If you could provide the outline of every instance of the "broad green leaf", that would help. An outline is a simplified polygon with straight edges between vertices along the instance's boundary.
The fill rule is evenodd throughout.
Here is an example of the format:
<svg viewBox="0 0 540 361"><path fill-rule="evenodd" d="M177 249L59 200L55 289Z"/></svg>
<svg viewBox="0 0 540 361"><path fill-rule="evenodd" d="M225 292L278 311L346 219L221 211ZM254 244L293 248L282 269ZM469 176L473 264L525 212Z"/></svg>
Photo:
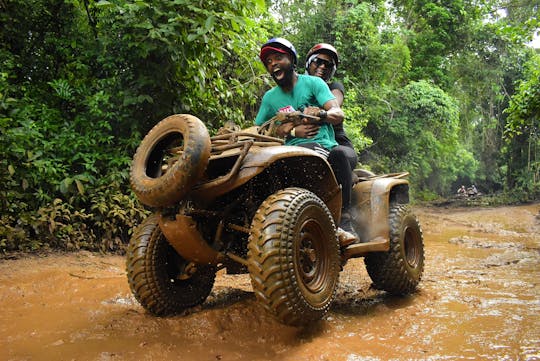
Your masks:
<svg viewBox="0 0 540 361"><path fill-rule="evenodd" d="M75 179L76 186L80 195L84 194L84 186L82 182L78 179Z"/></svg>

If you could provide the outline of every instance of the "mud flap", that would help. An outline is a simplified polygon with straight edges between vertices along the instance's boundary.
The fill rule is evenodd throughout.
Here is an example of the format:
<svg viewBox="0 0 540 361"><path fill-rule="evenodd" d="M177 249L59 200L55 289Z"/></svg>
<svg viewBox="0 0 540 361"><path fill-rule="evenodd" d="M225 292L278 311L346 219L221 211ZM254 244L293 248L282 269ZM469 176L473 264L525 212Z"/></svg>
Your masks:
<svg viewBox="0 0 540 361"><path fill-rule="evenodd" d="M186 260L200 264L217 264L220 260L220 253L210 247L206 241L202 237L200 233L197 229L197 225L192 217L181 215L176 215L175 219L171 219L160 214L159 219L159 226L165 237L174 249Z"/></svg>

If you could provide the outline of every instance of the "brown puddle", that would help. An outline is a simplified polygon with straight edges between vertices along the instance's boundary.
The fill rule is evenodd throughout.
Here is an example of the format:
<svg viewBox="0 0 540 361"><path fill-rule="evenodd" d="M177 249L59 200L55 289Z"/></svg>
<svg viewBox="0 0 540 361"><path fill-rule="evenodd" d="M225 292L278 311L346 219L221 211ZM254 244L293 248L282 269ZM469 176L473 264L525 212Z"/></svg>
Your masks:
<svg viewBox="0 0 540 361"><path fill-rule="evenodd" d="M472 209L419 208L417 212L424 231L426 262L424 276L418 293L404 298L391 297L372 289L361 258L350 261L341 274L338 298L325 319L305 329L284 326L271 319L255 301L248 275L218 275L213 292L205 304L186 315L167 318L156 318L146 313L131 296L124 271L125 257L96 255L85 252L74 254L0 261L0 360L249 360L326 360L330 361L393 360L540 360L540 204L526 206Z"/></svg>

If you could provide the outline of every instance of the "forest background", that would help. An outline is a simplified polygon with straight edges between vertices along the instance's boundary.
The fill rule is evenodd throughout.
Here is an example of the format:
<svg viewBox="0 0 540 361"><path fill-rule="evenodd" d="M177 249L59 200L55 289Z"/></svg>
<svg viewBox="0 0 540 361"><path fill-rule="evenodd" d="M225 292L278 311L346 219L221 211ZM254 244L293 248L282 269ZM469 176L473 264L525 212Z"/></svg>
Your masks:
<svg viewBox="0 0 540 361"><path fill-rule="evenodd" d="M539 0L319 0L293 1L211 0L0 0L0 251L55 249L120 250L147 212L128 188L131 157L143 136L156 122L173 113L190 113L202 119L212 134L227 120L246 127L252 124L262 95L273 83L258 60L259 46L272 36L284 36L294 44L299 54L299 72L303 72L304 54L317 42L331 42L341 54L337 77L346 87L346 128L360 154L361 166L377 173L409 170L414 200L428 200L452 195L460 184L474 184L496 202L520 202L540 199L540 54L529 44L539 29Z"/></svg>

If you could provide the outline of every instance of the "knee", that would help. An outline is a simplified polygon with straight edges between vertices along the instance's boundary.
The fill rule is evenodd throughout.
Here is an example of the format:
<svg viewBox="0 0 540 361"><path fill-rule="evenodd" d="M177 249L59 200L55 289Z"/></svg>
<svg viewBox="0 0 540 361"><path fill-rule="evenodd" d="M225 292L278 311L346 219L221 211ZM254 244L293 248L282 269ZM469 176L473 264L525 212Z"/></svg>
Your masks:
<svg viewBox="0 0 540 361"><path fill-rule="evenodd" d="M346 147L341 147L339 146L332 149L328 157L328 162L333 165L337 167L345 169L350 172L355 167L351 167L351 163L350 159L346 150L340 148L344 148Z"/></svg>
<svg viewBox="0 0 540 361"><path fill-rule="evenodd" d="M336 160L347 159L347 153L343 146L337 146L333 148L332 149L329 154L329 160L331 159Z"/></svg>

